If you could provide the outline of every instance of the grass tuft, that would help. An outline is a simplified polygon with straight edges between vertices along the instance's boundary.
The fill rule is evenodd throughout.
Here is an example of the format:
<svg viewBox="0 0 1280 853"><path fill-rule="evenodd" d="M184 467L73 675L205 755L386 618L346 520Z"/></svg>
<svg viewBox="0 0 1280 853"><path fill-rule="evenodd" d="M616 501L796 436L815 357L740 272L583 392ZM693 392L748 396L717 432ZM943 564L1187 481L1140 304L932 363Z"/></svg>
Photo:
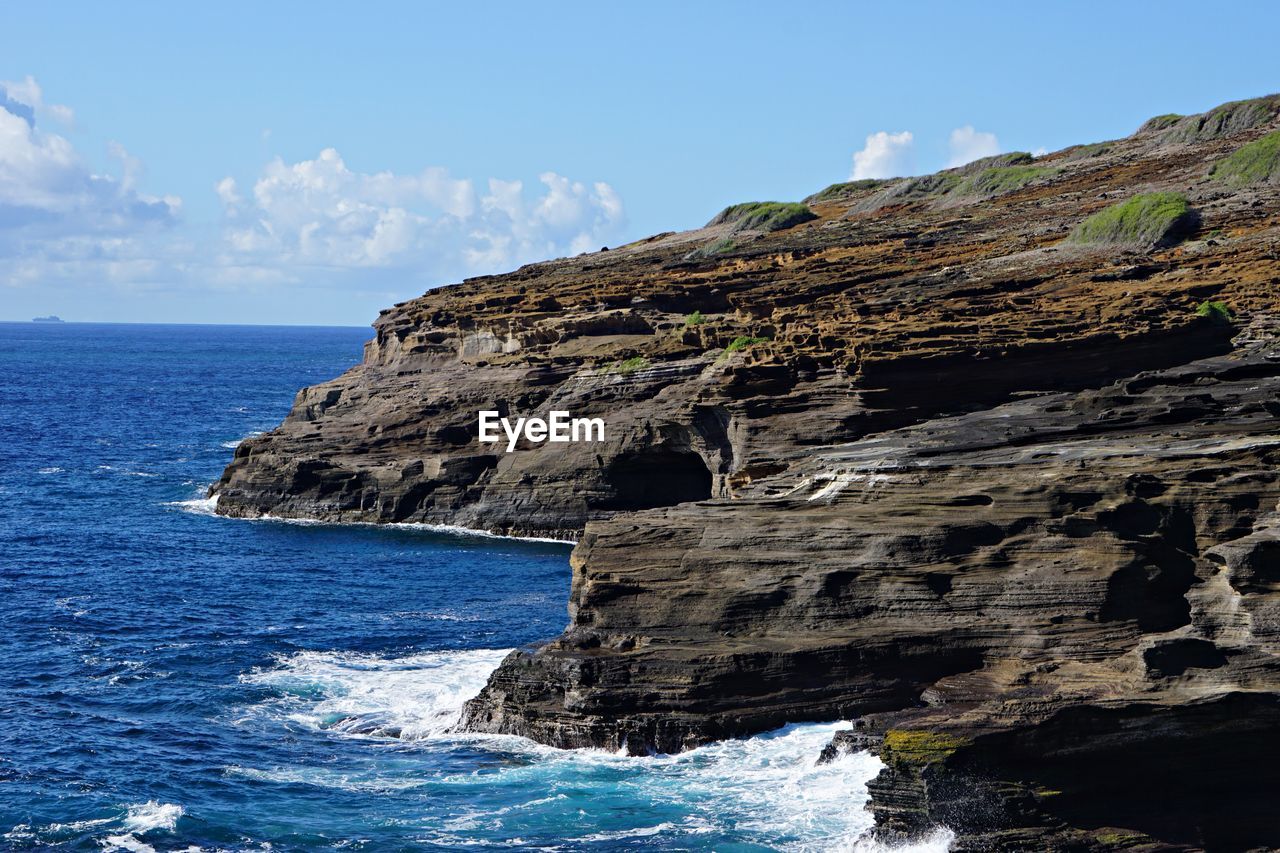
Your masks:
<svg viewBox="0 0 1280 853"><path fill-rule="evenodd" d="M891 180L875 179L862 179L853 181L834 184L807 198L806 202L817 203L841 199L852 195L877 189L892 181Z"/></svg>
<svg viewBox="0 0 1280 853"><path fill-rule="evenodd" d="M1280 95L1271 95L1263 97L1226 103L1202 114L1182 117L1163 130L1159 139L1164 143L1182 143L1201 142L1226 137L1261 125L1273 119L1280 111Z"/></svg>
<svg viewBox="0 0 1280 853"><path fill-rule="evenodd" d="M1210 172L1210 177L1235 186L1266 182L1280 182L1280 131L1275 131L1243 146L1231 154L1215 163Z"/></svg>
<svg viewBox="0 0 1280 853"><path fill-rule="evenodd" d="M728 354L741 351L755 345L768 342L769 338L746 336L739 336L729 343L725 350Z"/></svg>
<svg viewBox="0 0 1280 853"><path fill-rule="evenodd" d="M1013 151L977 159L957 168L958 173L966 176L976 174L992 168L1027 165L1033 163L1035 158L1031 153L1023 151Z"/></svg>
<svg viewBox="0 0 1280 853"><path fill-rule="evenodd" d="M611 375L628 375L642 369L649 367L651 363L648 358L641 356L635 356L627 359L609 364L596 370L596 374L604 376Z"/></svg>
<svg viewBox="0 0 1280 853"><path fill-rule="evenodd" d="M1068 239L1073 243L1103 245L1127 245L1145 247L1164 247L1175 245L1195 229L1196 217L1185 196L1175 192L1157 192L1136 196L1106 208L1087 218L1076 227Z"/></svg>
<svg viewBox="0 0 1280 853"><path fill-rule="evenodd" d="M730 206L717 215L708 225L730 224L735 231L751 230L769 232L785 229L818 218L804 203L764 202L750 202Z"/></svg>
<svg viewBox="0 0 1280 853"><path fill-rule="evenodd" d="M705 321L705 317L700 310L696 310L687 316L685 322L685 327L690 327L703 324Z"/></svg>
<svg viewBox="0 0 1280 853"><path fill-rule="evenodd" d="M950 192L954 196L997 195L1013 191L1037 180L1052 177L1061 170L1055 168L1029 165L1012 165L987 168L965 179Z"/></svg>
<svg viewBox="0 0 1280 853"><path fill-rule="evenodd" d="M1090 159L1104 155L1111 150L1112 144L1107 142L1101 142L1076 146L1068 150L1066 159L1070 161L1076 161Z"/></svg>
<svg viewBox="0 0 1280 853"><path fill-rule="evenodd" d="M1221 301L1203 301L1195 308L1195 316L1208 319L1216 323L1229 324L1234 321L1234 317L1227 304Z"/></svg>
<svg viewBox="0 0 1280 853"><path fill-rule="evenodd" d="M1169 113L1153 117L1145 122L1139 129L1138 133L1145 133L1158 131L1167 129L1182 120L1185 116L1181 114Z"/></svg>

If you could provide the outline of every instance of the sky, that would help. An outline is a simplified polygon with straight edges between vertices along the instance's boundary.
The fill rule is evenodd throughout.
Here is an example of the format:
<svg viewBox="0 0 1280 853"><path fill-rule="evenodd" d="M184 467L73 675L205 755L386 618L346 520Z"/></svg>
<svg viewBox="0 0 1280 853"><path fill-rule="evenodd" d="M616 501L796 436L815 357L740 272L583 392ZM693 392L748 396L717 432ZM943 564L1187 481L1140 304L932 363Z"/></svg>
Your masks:
<svg viewBox="0 0 1280 853"><path fill-rule="evenodd" d="M836 181L931 172L1004 150L1040 152L1127 135L1152 114L1201 112L1222 102L1280 91L1274 44L1280 3L1239 2L1215 11L1201 3L799 3L260 3L7 3L0 41L0 321L53 313L74 321L367 325L384 308L441 284L702 224L727 204L753 200L797 200Z"/></svg>

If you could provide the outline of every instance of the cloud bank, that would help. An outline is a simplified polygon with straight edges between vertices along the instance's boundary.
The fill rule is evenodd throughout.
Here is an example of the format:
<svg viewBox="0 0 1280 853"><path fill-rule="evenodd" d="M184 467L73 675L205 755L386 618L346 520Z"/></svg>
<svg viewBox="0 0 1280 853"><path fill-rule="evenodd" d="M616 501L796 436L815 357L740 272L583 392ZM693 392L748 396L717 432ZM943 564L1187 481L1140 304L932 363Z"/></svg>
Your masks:
<svg viewBox="0 0 1280 853"><path fill-rule="evenodd" d="M500 272L528 262L594 250L619 236L625 224L624 205L615 190L605 182L586 183L545 171L533 187L519 180L488 179L482 189L436 165L412 174L352 171L337 150L327 147L313 159L287 163L276 157L244 189L234 176L225 177L209 188L221 202L223 213L212 234L182 220L179 197L147 195L139 187L145 168L117 142L107 146L117 174L96 174L66 138L43 128L45 118L70 126L75 120L70 108L46 104L38 84L30 79L0 83L0 284L37 286L59 282L106 282L128 287L260 286L269 284L318 285L359 289L393 286L406 296L430 286L478 274Z"/></svg>
<svg viewBox="0 0 1280 853"><path fill-rule="evenodd" d="M488 180L487 192L478 192L470 180L452 177L447 170L435 166L414 174L352 172L336 149L327 148L314 159L288 164L279 159L272 161L246 194L241 192L235 178L226 177L213 188L226 207L226 225L222 259L226 265L272 269L286 277L323 270L384 270L438 277L492 272L533 260L593 250L618 233L625 220L622 202L611 186L600 181L589 186L549 171L540 175L541 192L530 199L522 181Z"/></svg>
<svg viewBox="0 0 1280 853"><path fill-rule="evenodd" d="M41 269L55 269L90 257L101 261L105 272L116 272L112 265L135 258L138 240L168 228L177 221L181 201L174 197L158 197L140 192L136 185L142 167L116 142L108 150L121 167L120 177L95 173L65 137L43 130L43 118L70 123L74 114L66 107L45 104L39 87L31 77L19 82L0 82L0 255L10 280L38 277Z"/></svg>

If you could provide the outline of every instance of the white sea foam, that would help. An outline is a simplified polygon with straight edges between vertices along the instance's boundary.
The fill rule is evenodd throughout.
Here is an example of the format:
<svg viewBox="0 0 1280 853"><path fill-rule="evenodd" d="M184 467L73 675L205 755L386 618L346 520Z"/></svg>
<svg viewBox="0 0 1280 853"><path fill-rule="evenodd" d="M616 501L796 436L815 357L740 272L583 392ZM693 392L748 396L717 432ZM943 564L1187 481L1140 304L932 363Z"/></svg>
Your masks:
<svg viewBox="0 0 1280 853"><path fill-rule="evenodd" d="M102 845L107 851L122 850L132 853L153 853L155 847L138 837L155 832L173 832L184 813L182 805L151 800L143 803L126 806L126 812L122 819L123 832L109 835L101 840Z"/></svg>
<svg viewBox="0 0 1280 853"><path fill-rule="evenodd" d="M212 516L216 514L218 499L217 494L210 497L200 497L179 501L166 502L165 506L172 506L193 514Z"/></svg>
<svg viewBox="0 0 1280 853"><path fill-rule="evenodd" d="M300 784L360 793L382 793L406 791L424 787L429 784L426 780L413 777L374 777L362 776L356 773L345 773L314 767L297 766L262 769L232 765L223 770L227 775L262 781L290 784Z"/></svg>
<svg viewBox="0 0 1280 853"><path fill-rule="evenodd" d="M241 682L269 687L280 695L259 709L303 725L353 737L395 737L412 740L443 736L457 723L464 702L479 693L489 675L510 650L434 651L400 658L385 658L359 653L302 651L282 660L278 668L256 671L242 677Z"/></svg>
<svg viewBox="0 0 1280 853"><path fill-rule="evenodd" d="M611 799L625 797L624 810L646 802L654 819L639 825L589 828L574 842L627 844L653 835L671 839L714 833L745 837L751 843L801 853L822 851L939 853L947 849L953 836L943 830L913 844L886 846L867 837L872 826L866 785L884 766L872 753L852 753L820 766L815 758L844 723L800 724L748 739L723 741L681 754L635 758L600 750L558 750L519 737L452 733L464 702L478 693L507 650L436 651L393 659L358 653L305 652L282 658L277 667L250 672L241 681L271 689L276 695L254 708L257 715L341 737L389 738L472 745L521 756L523 760L503 763L496 771L405 775L374 765L344 773L310 767L226 768L229 774L270 781L364 791L455 790L474 802L492 798L466 796L466 791L479 786L529 798L493 809L469 811L436 825L435 843L450 845L486 843L482 837L526 820L517 815L544 812L554 821L554 814L611 809Z"/></svg>
<svg viewBox="0 0 1280 853"><path fill-rule="evenodd" d="M221 447L229 449L235 449L247 439L256 437L264 434L264 432L260 430L256 430L238 439L219 443Z"/></svg>
<svg viewBox="0 0 1280 853"><path fill-rule="evenodd" d="M577 544L575 540L533 536L521 536L496 533L481 529L471 528L459 525L410 522L377 523L373 522L330 522L318 519L287 517L265 514L257 517L242 520L279 523L307 526L337 524L344 527L348 526L411 530L467 537L491 539L562 544Z"/></svg>
<svg viewBox="0 0 1280 853"><path fill-rule="evenodd" d="M574 540L545 537L508 535L456 525L409 522L385 523L361 522L330 522L318 519L285 517L266 514L251 518L236 517L240 521L276 523L306 526L331 525L412 530L478 538L576 545ZM200 497L179 501L166 502L166 506L173 506L194 514L205 515L216 515L218 496L204 497L206 485L200 488Z"/></svg>
<svg viewBox="0 0 1280 853"><path fill-rule="evenodd" d="M65 470L64 469L56 466L46 467L38 469L37 473L43 475L49 475L61 473Z"/></svg>
<svg viewBox="0 0 1280 853"><path fill-rule="evenodd" d="M155 853L155 848L132 835L126 834L122 835L110 835L101 840L101 844L106 851L128 851L128 853Z"/></svg>
<svg viewBox="0 0 1280 853"><path fill-rule="evenodd" d="M130 832L142 834L154 830L173 831L185 811L181 805L151 800L141 804L127 806L127 813L124 819L124 828Z"/></svg>
<svg viewBox="0 0 1280 853"><path fill-rule="evenodd" d="M372 522L333 522L310 518L285 517L266 514L254 518L238 519L253 522L267 522L306 526L333 525L348 527L368 527L375 528L412 530L466 537L561 544L576 544L575 540L561 539L546 537L507 535L458 525L409 522L378 523Z"/></svg>

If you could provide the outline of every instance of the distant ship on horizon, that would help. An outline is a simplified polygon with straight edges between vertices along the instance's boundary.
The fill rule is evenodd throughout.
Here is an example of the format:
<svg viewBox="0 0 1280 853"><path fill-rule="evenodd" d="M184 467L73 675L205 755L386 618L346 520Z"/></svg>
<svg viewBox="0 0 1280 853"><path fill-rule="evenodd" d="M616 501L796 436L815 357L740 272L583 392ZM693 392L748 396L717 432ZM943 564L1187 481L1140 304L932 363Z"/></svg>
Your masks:
<svg viewBox="0 0 1280 853"><path fill-rule="evenodd" d="M61 323L66 322L56 315L49 315L47 316L33 318L32 322L39 323Z"/></svg>

